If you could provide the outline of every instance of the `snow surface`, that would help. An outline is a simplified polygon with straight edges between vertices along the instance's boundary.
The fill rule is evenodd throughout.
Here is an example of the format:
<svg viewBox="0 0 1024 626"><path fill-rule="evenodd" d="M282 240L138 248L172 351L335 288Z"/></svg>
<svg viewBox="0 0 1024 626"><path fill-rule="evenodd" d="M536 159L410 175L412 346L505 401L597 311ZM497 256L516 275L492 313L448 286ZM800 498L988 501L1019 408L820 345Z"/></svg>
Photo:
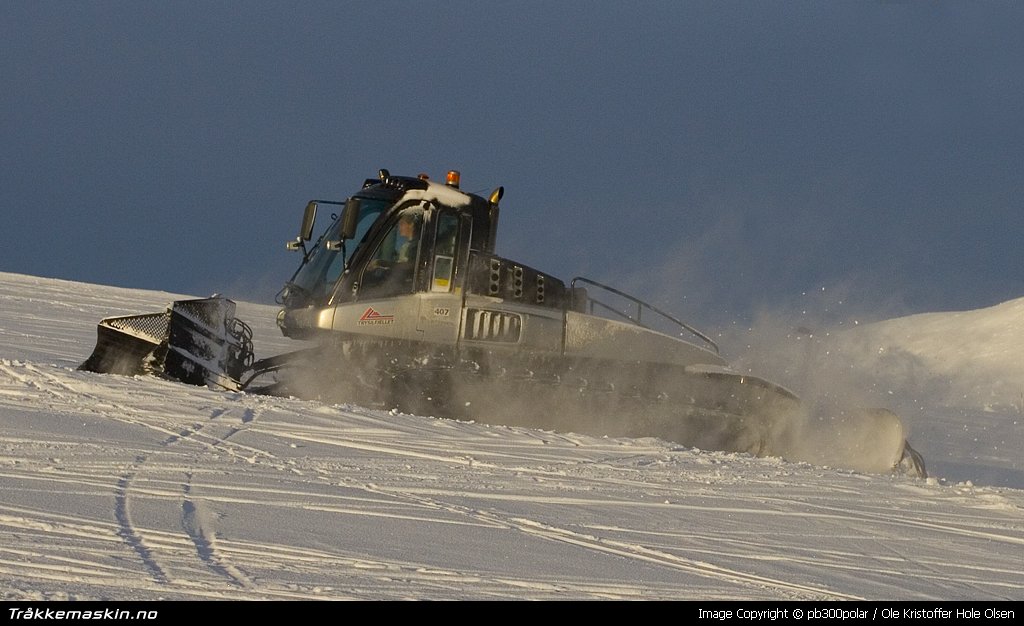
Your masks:
<svg viewBox="0 0 1024 626"><path fill-rule="evenodd" d="M104 375L75 371L95 344L95 325L101 317L161 310L175 295L0 273L0 528L0 590L2 599L655 599L1024 599L1024 481L1021 463L1022 314L1023 300L980 311L897 319L831 334L820 353L900 411L935 477L926 480L867 474L742 455L697 451L655 439L616 440L415 416L351 406L219 392L153 378ZM258 353L263 356L295 348L274 329L274 307L239 303L239 317L254 325Z"/></svg>

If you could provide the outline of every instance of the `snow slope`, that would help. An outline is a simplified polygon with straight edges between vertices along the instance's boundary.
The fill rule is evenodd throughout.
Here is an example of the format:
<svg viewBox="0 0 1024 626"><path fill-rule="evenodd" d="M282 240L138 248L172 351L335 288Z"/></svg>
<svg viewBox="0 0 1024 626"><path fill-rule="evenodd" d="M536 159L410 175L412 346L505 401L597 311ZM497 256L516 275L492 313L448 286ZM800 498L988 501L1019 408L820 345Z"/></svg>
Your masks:
<svg viewBox="0 0 1024 626"><path fill-rule="evenodd" d="M406 415L355 407L220 392L149 378L130 378L75 371L95 343L95 323L104 316L161 309L174 295L0 273L0 597L7 599L301 599L305 598L530 599L1019 599L1024 597L1024 495L1019 450L1024 442L1010 374L1001 385L982 386L972 373L1018 367L1003 344L1021 345L1018 301L993 310L889 322L842 337L844 369L860 357L879 393L915 410L907 418L917 446L941 477L927 480L863 474L777 460L691 450L659 440L615 440ZM255 326L257 351L263 356L293 348L273 329L274 308L241 304L238 315ZM883 371L893 350L918 367L907 391ZM972 348L956 358L936 353L928 332L959 337ZM944 375L950 391L972 390L969 399L918 395ZM992 480L967 482L974 470Z"/></svg>

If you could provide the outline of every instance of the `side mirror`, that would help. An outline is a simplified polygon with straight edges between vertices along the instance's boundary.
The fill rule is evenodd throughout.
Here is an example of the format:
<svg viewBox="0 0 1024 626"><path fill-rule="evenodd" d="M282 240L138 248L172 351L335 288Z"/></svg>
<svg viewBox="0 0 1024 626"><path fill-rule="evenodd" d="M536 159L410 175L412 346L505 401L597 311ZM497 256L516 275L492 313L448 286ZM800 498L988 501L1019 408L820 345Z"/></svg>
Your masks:
<svg viewBox="0 0 1024 626"><path fill-rule="evenodd" d="M310 201L305 208L299 235L299 240L308 241L311 239L317 210L317 203L314 201Z"/></svg>
<svg viewBox="0 0 1024 626"><path fill-rule="evenodd" d="M341 218L341 222L340 236L342 240L354 239L358 222L360 207L360 202L358 198L350 197L345 203Z"/></svg>

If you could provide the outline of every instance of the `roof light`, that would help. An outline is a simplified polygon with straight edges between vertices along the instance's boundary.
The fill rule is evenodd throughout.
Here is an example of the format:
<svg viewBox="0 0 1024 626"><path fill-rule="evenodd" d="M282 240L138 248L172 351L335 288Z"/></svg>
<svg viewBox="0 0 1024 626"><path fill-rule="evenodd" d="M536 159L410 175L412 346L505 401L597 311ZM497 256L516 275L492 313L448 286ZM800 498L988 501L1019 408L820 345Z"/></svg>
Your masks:
<svg viewBox="0 0 1024 626"><path fill-rule="evenodd" d="M458 189L460 184L460 172L456 170L449 170L447 173L446 184L451 187Z"/></svg>
<svg viewBox="0 0 1024 626"><path fill-rule="evenodd" d="M425 181L429 180L429 176L425 173L421 173L418 175L418 179Z"/></svg>

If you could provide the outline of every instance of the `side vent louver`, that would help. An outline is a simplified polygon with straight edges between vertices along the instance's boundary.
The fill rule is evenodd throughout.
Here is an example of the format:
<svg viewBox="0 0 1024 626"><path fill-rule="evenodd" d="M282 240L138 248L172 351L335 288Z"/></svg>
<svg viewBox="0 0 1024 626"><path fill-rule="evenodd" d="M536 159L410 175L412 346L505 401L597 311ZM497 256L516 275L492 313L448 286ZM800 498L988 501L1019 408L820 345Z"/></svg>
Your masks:
<svg viewBox="0 0 1024 626"><path fill-rule="evenodd" d="M515 343L519 341L522 327L522 319L520 315L513 313L472 308L468 308L466 312L466 320L464 332L464 338L468 340L503 342Z"/></svg>

